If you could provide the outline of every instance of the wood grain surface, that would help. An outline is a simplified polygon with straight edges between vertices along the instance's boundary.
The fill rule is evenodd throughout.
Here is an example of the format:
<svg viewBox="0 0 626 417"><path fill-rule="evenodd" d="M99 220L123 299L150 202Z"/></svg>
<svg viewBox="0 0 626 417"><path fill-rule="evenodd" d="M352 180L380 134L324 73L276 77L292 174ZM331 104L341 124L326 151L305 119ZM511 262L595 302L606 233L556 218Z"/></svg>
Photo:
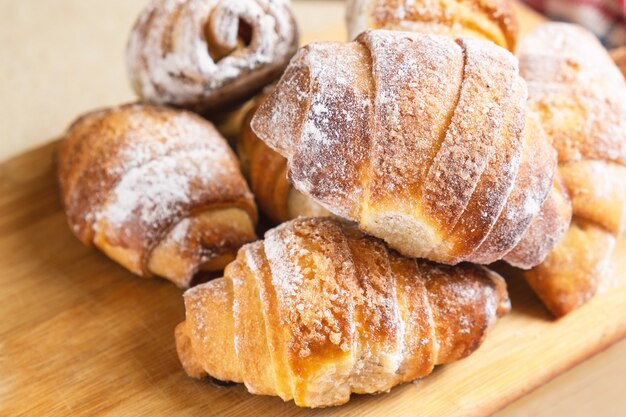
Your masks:
<svg viewBox="0 0 626 417"><path fill-rule="evenodd" d="M564 319L553 321L520 277L507 268L500 272L507 277L514 308L511 314L501 320L483 346L473 355L456 363L440 367L428 378L395 388L388 394L372 396L355 396L347 406L314 411L298 408L277 398L249 395L242 386L219 388L208 382L189 379L181 369L173 344L173 327L185 318L180 290L164 280L137 278L98 252L82 246L68 229L58 196L52 168L53 143L0 165L0 297L0 376L0 415L58 416L135 415L182 415L237 416L250 415L299 416L309 415L376 416L386 415L401 416L488 415L626 335L626 310L622 307L626 294L626 239L621 240L616 251L614 272L607 280L618 286Z"/></svg>
<svg viewBox="0 0 626 417"><path fill-rule="evenodd" d="M614 257L616 265L607 280L617 285L578 311L559 321L553 321L523 281L510 269L500 271L507 277L514 307L513 312L502 320L478 352L465 360L438 368L429 378L395 388L388 394L373 396L355 396L347 406L321 410L300 409L279 399L249 395L242 386L222 388L186 377L176 357L173 340L173 327L184 318L181 291L165 281L135 277L99 253L84 247L72 236L62 213L52 169L55 144L51 143L0 164L0 390L0 416L26 415L79 416L115 415L296 416L320 415L363 416L487 415L492 413L626 335L626 239L620 241ZM310 33L304 39L342 39L345 33L343 27L337 26L321 32ZM524 15L524 29L541 20L533 15ZM534 415L527 407L517 415Z"/></svg>

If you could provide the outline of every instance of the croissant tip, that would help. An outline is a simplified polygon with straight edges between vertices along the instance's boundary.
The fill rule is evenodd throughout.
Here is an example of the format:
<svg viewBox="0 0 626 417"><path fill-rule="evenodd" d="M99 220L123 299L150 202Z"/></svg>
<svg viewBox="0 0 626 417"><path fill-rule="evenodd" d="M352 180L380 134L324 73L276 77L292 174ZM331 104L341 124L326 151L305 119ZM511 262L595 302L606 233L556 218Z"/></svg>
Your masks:
<svg viewBox="0 0 626 417"><path fill-rule="evenodd" d="M500 318L510 313L511 309L511 302L509 297L508 296L505 298L500 300L496 312L496 313L499 319Z"/></svg>
<svg viewBox="0 0 626 417"><path fill-rule="evenodd" d="M494 291L495 295L496 307L496 316L500 318L508 314L511 310L511 301L508 293L506 281L504 279L501 275L487 268L483 267L488 274L489 278L491 279L495 286Z"/></svg>
<svg viewBox="0 0 626 417"><path fill-rule="evenodd" d="M192 377L199 378L204 376L207 374L196 360L192 350L191 341L187 333L186 324L187 326L187 321L183 321L176 326L175 331L175 340L176 350L180 361L183 368L187 374Z"/></svg>

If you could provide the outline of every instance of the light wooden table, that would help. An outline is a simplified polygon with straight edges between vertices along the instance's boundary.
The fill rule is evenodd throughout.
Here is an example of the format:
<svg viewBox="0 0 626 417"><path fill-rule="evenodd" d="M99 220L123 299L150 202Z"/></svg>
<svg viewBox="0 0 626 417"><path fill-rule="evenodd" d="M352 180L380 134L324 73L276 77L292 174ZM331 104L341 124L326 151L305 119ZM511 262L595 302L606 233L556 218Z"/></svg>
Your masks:
<svg viewBox="0 0 626 417"><path fill-rule="evenodd" d="M86 110L127 101L133 98L126 80L123 53L128 29L146 0L109 0L105 2L93 0L0 0L0 160L47 142L59 135L73 118ZM622 341L559 377L501 411L497 416L626 416L626 341ZM303 32L311 33L343 20L343 4L339 1L296 1L294 7Z"/></svg>

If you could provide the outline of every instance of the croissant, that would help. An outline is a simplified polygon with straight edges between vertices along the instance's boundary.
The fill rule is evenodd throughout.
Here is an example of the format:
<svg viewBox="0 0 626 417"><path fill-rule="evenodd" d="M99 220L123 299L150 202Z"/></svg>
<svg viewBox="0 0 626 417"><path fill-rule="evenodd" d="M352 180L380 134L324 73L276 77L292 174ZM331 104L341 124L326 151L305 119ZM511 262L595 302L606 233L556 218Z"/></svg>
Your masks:
<svg viewBox="0 0 626 417"><path fill-rule="evenodd" d="M366 29L383 29L401 30L448 35L454 37L469 36L492 41L497 44L512 51L515 49L518 31L518 25L515 13L510 0L415 0L411 1L399 0L348 0L346 17L348 28L349 39L353 39Z"/></svg>
<svg viewBox="0 0 626 417"><path fill-rule="evenodd" d="M551 313L557 317L562 317L584 304L595 295L602 283L602 275L606 273L610 265L610 257L615 245L615 236L593 223L574 216L572 224L552 252L550 252L543 263L530 270L525 272L525 277L531 287Z"/></svg>
<svg viewBox="0 0 626 417"><path fill-rule="evenodd" d="M571 24L551 23L539 27L522 40L519 50L520 70L528 85L530 106L539 116L544 129L553 140L559 159L559 172L566 190L571 199L574 218L571 228L543 264L527 273L529 282L549 309L557 316L562 316L583 304L595 294L609 263L616 236L626 229L626 82L605 50L591 33L584 29Z"/></svg>
<svg viewBox="0 0 626 417"><path fill-rule="evenodd" d="M351 393L374 393L388 390L394 385L430 374L435 365L451 362L467 356L477 349L496 320L511 309L505 282L499 275L482 267L466 264L457 267L443 266L401 257L378 240L359 231L355 225L333 218L299 218L269 231L264 240L244 246L239 252L235 261L226 268L224 277L193 288L185 293L186 320L176 327L176 347L183 367L190 376L198 378L208 375L218 379L244 383L251 393L280 396L285 401L293 399L298 406L318 407L342 404L348 401Z"/></svg>
<svg viewBox="0 0 626 417"><path fill-rule="evenodd" d="M282 73L298 46L298 32L289 0L153 0L139 17L131 33L127 48L127 60L128 70L133 88L142 99L159 104L168 104L208 113L228 110L250 98Z"/></svg>
<svg viewBox="0 0 626 417"><path fill-rule="evenodd" d="M311 199L295 189L287 177L287 163L284 157L270 148L256 136L250 127L250 122L260 104L267 96L272 89L267 89L256 98L253 105L246 115L243 125L243 129L237 144L237 152L241 162L242 170L248 181L261 211L273 222L280 223L301 216L326 216L330 213Z"/></svg>
<svg viewBox="0 0 626 417"><path fill-rule="evenodd" d="M611 56L618 67L621 71L624 76L626 77L626 46L622 46L624 47L617 48L611 51Z"/></svg>
<svg viewBox="0 0 626 417"><path fill-rule="evenodd" d="M536 119L526 109L526 85L518 75L517 60L509 52L489 42L468 38L454 39L447 37L395 31L375 30L360 35L353 43L320 43L307 45L295 56L276 89L260 106L250 125L259 137L287 159L290 178L296 188L336 215L357 221L363 230L382 239L405 256L423 258L448 264L466 261L488 264L502 258L517 266L528 268L540 263L552 247L542 242L541 248L528 248L534 234L529 229L551 189L556 165L556 154ZM561 231L547 229L562 222L534 222L549 236L557 236ZM520 242L524 242L525 250L513 251Z"/></svg>
<svg viewBox="0 0 626 417"><path fill-rule="evenodd" d="M147 105L124 105L87 114L73 123L58 146L57 171L62 199L72 231L86 245L95 246L135 274L146 276L157 275L168 279L181 287L188 287L199 270L219 270L232 260L241 245L255 240L256 210L252 196L240 172L236 158L224 140L210 123L192 113Z"/></svg>

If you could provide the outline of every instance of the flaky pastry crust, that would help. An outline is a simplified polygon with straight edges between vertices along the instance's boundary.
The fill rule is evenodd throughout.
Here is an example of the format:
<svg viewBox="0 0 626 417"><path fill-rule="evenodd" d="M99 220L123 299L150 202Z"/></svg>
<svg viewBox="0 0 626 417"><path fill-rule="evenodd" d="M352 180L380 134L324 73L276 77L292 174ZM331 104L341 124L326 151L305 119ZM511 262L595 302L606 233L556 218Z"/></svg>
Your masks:
<svg viewBox="0 0 626 417"><path fill-rule="evenodd" d="M579 26L561 23L549 23L539 27L522 40L519 50L520 72L528 83L530 108L538 115L542 125L553 141L558 154L560 176L572 203L574 219L571 228L543 264L528 273L529 281L548 308L557 316L562 316L584 304L596 293L608 266L615 238L626 230L626 82L606 51L591 32Z"/></svg>
<svg viewBox="0 0 626 417"><path fill-rule="evenodd" d="M543 243L540 247L514 252L515 247L523 240L550 192L556 167L556 153L535 117L526 108L526 85L518 73L517 60L507 51L489 42L468 38L454 40L449 37L376 29L362 34L355 42L310 44L299 51L274 91L261 105L251 123L252 128L261 139L287 159L290 178L297 189L337 215L357 221L363 230L382 239L405 256L424 258L452 265L464 261L490 263L502 258L517 266L529 268L541 262L552 247ZM543 232L556 237L565 230L555 221L536 225L557 228Z"/></svg>
<svg viewBox="0 0 626 417"><path fill-rule="evenodd" d="M511 51L515 50L518 32L518 25L514 10L509 0L415 0L411 1L401 0L349 0L347 4L347 11L346 15L350 41L366 29L377 29L381 28L447 35L454 37L469 36L489 40Z"/></svg>
<svg viewBox="0 0 626 417"><path fill-rule="evenodd" d="M131 104L97 111L84 115L71 125L59 145L57 156L57 172L63 204L72 230L84 244L97 247L131 271L142 276L158 275L167 278L182 287L188 287L195 273L202 269L220 270L232 259L240 246L255 239L256 210L253 199L241 174L236 157L212 124L192 113L155 106Z"/></svg>
<svg viewBox="0 0 626 417"><path fill-rule="evenodd" d="M265 86L280 76L298 46L298 30L288 0L152 0L139 17L130 35L127 50L127 66L133 88L141 98L152 103L173 105L199 111L211 116L224 112L252 97Z"/></svg>
<svg viewBox="0 0 626 417"><path fill-rule="evenodd" d="M468 264L452 267L401 257L378 239L368 236L346 221L326 217L322 218L303 218L285 223L267 233L264 240L242 247L235 261L226 268L224 277L196 287L185 293L186 320L176 328L176 340L179 357L188 375L199 378L208 375L218 379L244 383L251 393L280 396L284 401L293 400L298 406L319 407L341 404L349 400L351 393L372 393L386 391L397 384L430 374L435 365L455 361L475 351L498 318L510 310L505 282L500 276L484 268Z"/></svg>
<svg viewBox="0 0 626 417"><path fill-rule="evenodd" d="M261 211L273 222L280 223L302 216L306 217L313 216L325 216L331 214L310 198L304 195L294 188L287 176L287 162L285 158L269 147L257 137L250 127L250 122L260 104L274 88L268 87L262 94L255 98L254 103L244 118L242 131L237 142L237 151L242 168Z"/></svg>

